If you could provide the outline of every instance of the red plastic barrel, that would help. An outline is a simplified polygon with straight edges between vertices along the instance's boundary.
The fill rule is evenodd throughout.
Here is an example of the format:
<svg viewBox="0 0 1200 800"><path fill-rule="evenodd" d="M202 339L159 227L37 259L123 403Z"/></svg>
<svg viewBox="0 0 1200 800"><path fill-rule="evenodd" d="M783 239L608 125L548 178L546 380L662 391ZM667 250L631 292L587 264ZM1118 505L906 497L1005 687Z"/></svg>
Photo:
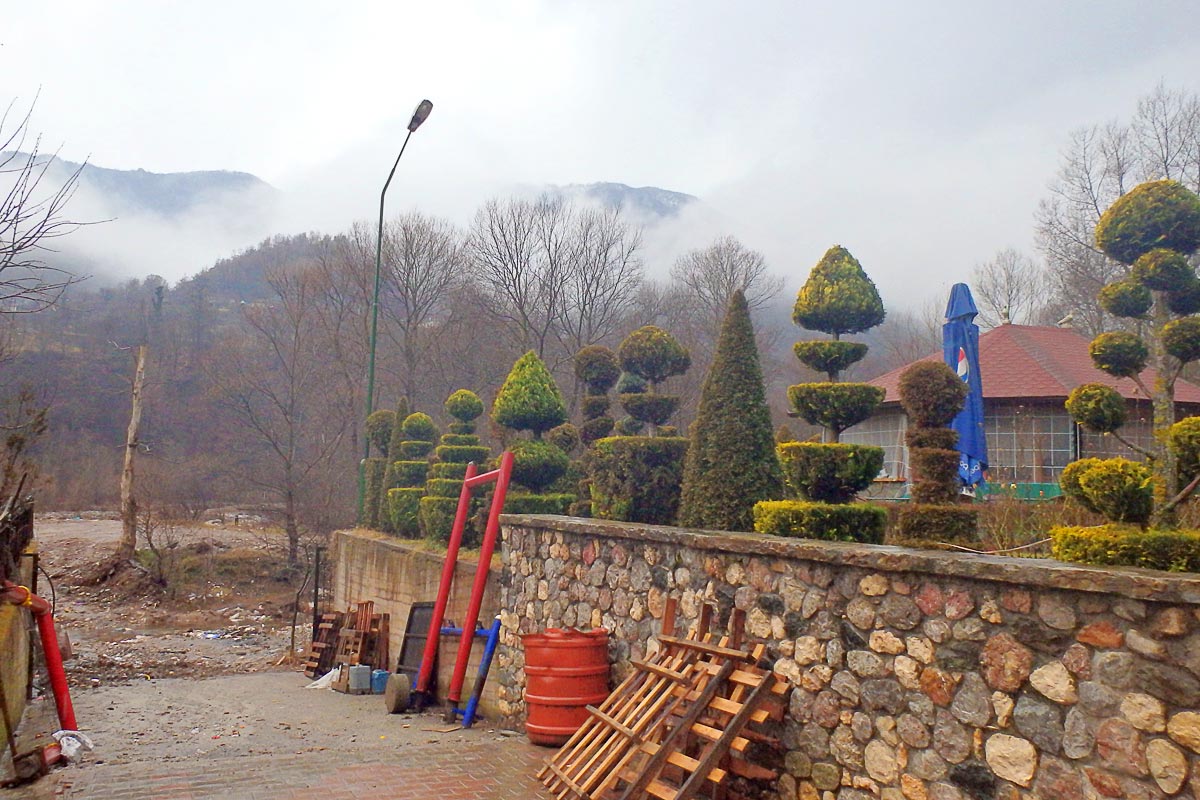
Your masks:
<svg viewBox="0 0 1200 800"><path fill-rule="evenodd" d="M577 731L587 717L586 706L600 704L609 694L609 670L607 646L608 630L601 628L588 631L549 629L541 634L526 634L522 636L525 652L525 671L527 678L525 701L527 712L526 730L529 740L534 744L556 746L563 744Z"/></svg>

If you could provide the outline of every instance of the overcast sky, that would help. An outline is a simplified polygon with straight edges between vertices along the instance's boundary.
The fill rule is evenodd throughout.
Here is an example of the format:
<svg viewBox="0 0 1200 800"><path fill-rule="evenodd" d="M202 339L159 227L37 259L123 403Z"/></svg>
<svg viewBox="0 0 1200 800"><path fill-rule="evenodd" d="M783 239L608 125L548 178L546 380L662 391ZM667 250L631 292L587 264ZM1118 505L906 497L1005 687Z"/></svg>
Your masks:
<svg viewBox="0 0 1200 800"><path fill-rule="evenodd" d="M1128 116L1161 79L1170 88L1200 90L1200 47L1194 2L798 2L541 2L488 3L142 2L47 2L6 7L0 27L0 100L27 102L41 89L33 124L64 157L108 167L157 171L224 169L252 172L283 190L290 201L282 232L314 229L333 232L376 213L378 195L416 102L426 96L436 105L429 121L413 138L388 197L389 211L419 208L466 223L480 201L518 185L604 181L656 186L698 195L708 206L679 223L671 247L699 246L726 232L763 251L794 293L826 248L838 242L856 254L891 306L911 305L940 292L1005 246L1033 252L1032 217L1072 127ZM674 254L659 246L650 268L663 273Z"/></svg>

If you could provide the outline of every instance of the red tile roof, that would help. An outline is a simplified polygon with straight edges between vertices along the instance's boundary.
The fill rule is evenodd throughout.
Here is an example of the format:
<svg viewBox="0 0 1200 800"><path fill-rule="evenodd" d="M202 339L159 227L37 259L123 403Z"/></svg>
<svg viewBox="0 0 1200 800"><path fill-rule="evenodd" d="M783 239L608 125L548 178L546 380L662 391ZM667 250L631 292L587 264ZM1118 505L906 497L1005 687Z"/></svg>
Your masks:
<svg viewBox="0 0 1200 800"><path fill-rule="evenodd" d="M991 329L980 336L980 368L984 398L1065 399L1074 388L1083 383L1100 383L1114 387L1127 399L1147 399L1131 379L1117 379L1095 368L1089 354L1089 340L1072 328L1029 326L1008 324ZM905 365L869 381L873 385L886 388L885 402L898 402L898 382ZM1200 387L1181 379L1175 385L1176 402L1200 404ZM1153 369L1148 369L1140 375L1146 386L1152 386L1157 376ZM937 353L920 360L940 360L941 354Z"/></svg>

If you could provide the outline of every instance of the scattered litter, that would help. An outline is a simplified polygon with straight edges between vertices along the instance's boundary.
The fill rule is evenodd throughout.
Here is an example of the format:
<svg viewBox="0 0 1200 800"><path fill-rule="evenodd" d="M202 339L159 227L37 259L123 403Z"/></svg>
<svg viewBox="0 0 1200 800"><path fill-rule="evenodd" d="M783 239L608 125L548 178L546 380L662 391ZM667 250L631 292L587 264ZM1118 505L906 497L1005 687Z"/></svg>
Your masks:
<svg viewBox="0 0 1200 800"><path fill-rule="evenodd" d="M73 763L79 760L83 752L94 750L94 744L88 736L78 731L66 730L60 730L52 734L60 748L63 757L69 763Z"/></svg>
<svg viewBox="0 0 1200 800"><path fill-rule="evenodd" d="M334 681L339 671L336 667L303 688L309 689L331 689Z"/></svg>

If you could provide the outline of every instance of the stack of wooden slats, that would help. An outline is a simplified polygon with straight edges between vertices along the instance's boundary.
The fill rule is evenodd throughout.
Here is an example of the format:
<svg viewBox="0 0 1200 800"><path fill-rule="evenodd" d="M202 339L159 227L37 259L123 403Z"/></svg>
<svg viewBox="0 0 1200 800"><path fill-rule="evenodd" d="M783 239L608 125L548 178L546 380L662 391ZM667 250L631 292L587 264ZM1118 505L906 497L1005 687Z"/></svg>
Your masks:
<svg viewBox="0 0 1200 800"><path fill-rule="evenodd" d="M353 608L344 613L322 614L305 667L305 672L311 677L319 677L338 665L355 665L364 664L383 669L389 669L389 614L374 614L373 601L361 601Z"/></svg>
<svg viewBox="0 0 1200 800"><path fill-rule="evenodd" d="M778 777L772 770L748 762L744 757L751 740L771 740L747 727L782 717L788 685L768 670L756 666L765 651L761 644L747 650L740 648L745 615L733 612L729 635L716 639L707 631L714 611L706 605L695 629L685 639L674 636L675 604L668 601L658 653L643 662L633 661L634 671L598 708L589 707L589 719L558 753L549 759L538 777L562 800L639 800L653 797L662 800L685 800L708 788L711 796L724 797L729 773L765 779Z"/></svg>

